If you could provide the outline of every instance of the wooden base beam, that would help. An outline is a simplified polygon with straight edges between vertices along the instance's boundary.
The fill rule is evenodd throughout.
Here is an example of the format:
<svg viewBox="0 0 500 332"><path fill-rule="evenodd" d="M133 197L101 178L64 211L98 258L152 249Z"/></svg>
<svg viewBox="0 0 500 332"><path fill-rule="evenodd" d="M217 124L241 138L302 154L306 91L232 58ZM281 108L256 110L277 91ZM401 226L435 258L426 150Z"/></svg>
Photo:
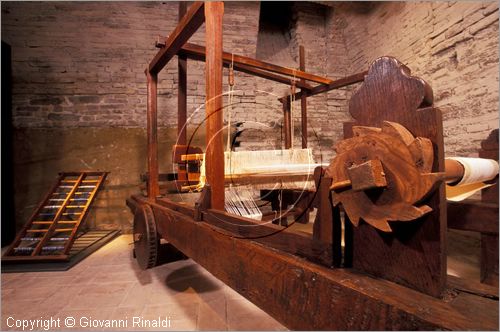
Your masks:
<svg viewBox="0 0 500 332"><path fill-rule="evenodd" d="M431 297L388 281L375 279L348 269L331 269L319 266L288 254L267 247L252 240L235 238L224 234L215 227L202 222L197 222L191 217L151 202L159 232L163 238L211 272L216 277L247 298L289 328L295 330L432 330L439 329L462 330L498 330L498 300L475 295L455 289L450 290L451 299L443 300Z"/></svg>

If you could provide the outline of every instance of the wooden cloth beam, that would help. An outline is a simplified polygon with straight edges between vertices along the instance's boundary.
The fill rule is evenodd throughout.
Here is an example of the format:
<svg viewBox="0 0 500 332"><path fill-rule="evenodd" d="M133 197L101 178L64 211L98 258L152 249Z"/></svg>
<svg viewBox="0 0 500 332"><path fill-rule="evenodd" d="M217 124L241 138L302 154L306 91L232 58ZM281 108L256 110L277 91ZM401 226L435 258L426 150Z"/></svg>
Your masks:
<svg viewBox="0 0 500 332"><path fill-rule="evenodd" d="M150 63L148 68L149 72L154 73L160 72L173 56L176 55L179 50L197 30L204 22L204 2L195 2L188 10L177 26L167 39L165 45L156 55Z"/></svg>

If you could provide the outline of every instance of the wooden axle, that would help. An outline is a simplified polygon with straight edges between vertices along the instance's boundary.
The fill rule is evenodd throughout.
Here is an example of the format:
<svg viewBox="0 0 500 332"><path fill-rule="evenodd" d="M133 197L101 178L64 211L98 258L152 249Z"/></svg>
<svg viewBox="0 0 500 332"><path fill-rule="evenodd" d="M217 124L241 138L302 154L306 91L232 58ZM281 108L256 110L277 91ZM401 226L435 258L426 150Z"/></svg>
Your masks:
<svg viewBox="0 0 500 332"><path fill-rule="evenodd" d="M446 183L452 184L460 182L464 175L465 170L462 164L455 160L451 159L445 159L445 172L444 179Z"/></svg>
<svg viewBox="0 0 500 332"><path fill-rule="evenodd" d="M336 191L339 191L352 188L355 191L367 190L386 187L387 185L385 174L382 169L382 165L379 159L374 159L359 165L355 165L348 168L349 180L345 180L333 182L329 189ZM455 160L449 159L445 159L445 173L442 179L447 183L452 184L460 182L464 175L465 170L461 163Z"/></svg>

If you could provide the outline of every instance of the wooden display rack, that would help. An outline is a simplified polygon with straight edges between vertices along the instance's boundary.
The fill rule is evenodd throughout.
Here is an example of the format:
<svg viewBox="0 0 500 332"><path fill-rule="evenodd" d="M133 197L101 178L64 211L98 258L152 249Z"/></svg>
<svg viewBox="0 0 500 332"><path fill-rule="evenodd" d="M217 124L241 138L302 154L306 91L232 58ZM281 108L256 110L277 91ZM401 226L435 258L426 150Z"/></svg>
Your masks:
<svg viewBox="0 0 500 332"><path fill-rule="evenodd" d="M126 201L134 215L136 257L143 268L154 267L158 261L159 241L161 237L289 328L303 330L377 330L394 329L405 330L464 329L498 330L498 288L446 276L446 202L442 184L424 201L433 211L409 225L394 223L394 233L381 233L362 221L357 229L345 221L345 249L342 257L340 242L340 210L331 204L330 185L332 181L322 169L316 170L317 192L307 198L318 210L313 236L309 237L278 225L270 224L258 227L244 227L256 223L251 219L224 213L224 165L222 136L217 134L223 126L222 105L222 68L231 61L231 55L222 51L222 21L224 6L222 2L196 2L184 14L146 70L148 82L148 171L147 196L135 195ZM382 121L395 121L407 127L414 135L430 139L434 148L433 172L444 171L444 151L441 114L432 104L432 90L423 80L410 76L410 70L393 58L385 57L376 60L369 70L338 80L332 80L299 70L293 70L234 54L234 69L281 83L290 84L291 76L300 79L295 97L302 100L302 128L306 129L306 97L361 82L362 86L351 99L349 110L356 122L344 125L345 138L351 137L353 125L381 127ZM187 59L206 61L206 140L211 142L205 153L207 184L197 205L175 202L159 194L157 119L157 75L176 54L179 62L179 144L185 144ZM186 43L204 21L206 32L205 48ZM289 103L283 98L286 147L290 146L291 133Z"/></svg>

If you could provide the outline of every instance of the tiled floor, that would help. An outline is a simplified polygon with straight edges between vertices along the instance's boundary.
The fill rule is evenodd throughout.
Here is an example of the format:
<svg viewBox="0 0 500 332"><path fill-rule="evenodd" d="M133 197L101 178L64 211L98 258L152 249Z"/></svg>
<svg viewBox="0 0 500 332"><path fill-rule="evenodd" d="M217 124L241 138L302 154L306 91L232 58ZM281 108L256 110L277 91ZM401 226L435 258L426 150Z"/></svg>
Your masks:
<svg viewBox="0 0 500 332"><path fill-rule="evenodd" d="M207 271L190 259L167 264L145 271L140 270L132 256L132 235L123 235L105 246L68 271L63 272L9 273L1 274L2 317L2 330L16 329L9 327L17 320L28 320L32 322L51 318L60 320L58 324L61 330L68 330L64 320L69 317L75 318L75 327L71 330L104 330L99 325L84 326L90 322L96 324L122 320L121 328L103 328L106 330L285 330L283 326L244 298L215 278ZM479 279L478 239L467 234L451 231L449 244L448 273L475 280ZM150 327L138 324L134 325L134 317L145 323L149 321L153 326L155 320L168 320L170 327Z"/></svg>
<svg viewBox="0 0 500 332"><path fill-rule="evenodd" d="M37 319L60 319L59 323L52 323L52 327L59 325L61 330L68 330L65 320L69 317L75 318L75 327L71 330L104 330L99 324L113 321L123 327L103 328L106 330L285 330L283 326L244 298L215 278L208 272L190 259L167 264L145 271L140 270L131 255L132 239L130 235L122 235L68 271L64 272L5 273L1 274L2 305L2 330L17 329L10 326L18 320L31 320L35 325ZM154 327L142 326L138 323L149 323L153 326L158 319L164 320L163 325L170 322L170 327ZM88 327L89 321L97 325ZM134 316L138 324L134 325ZM38 330L44 329L41 324Z"/></svg>

